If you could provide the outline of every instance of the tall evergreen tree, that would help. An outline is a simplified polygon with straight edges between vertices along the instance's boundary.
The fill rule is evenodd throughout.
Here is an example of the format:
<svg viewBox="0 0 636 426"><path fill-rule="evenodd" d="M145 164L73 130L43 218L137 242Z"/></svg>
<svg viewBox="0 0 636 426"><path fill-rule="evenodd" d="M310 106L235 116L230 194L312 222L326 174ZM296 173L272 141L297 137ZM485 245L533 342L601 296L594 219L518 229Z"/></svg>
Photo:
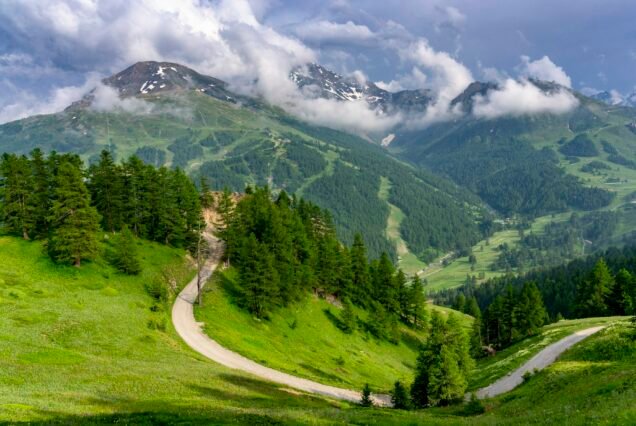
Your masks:
<svg viewBox="0 0 636 426"><path fill-rule="evenodd" d="M98 163L92 165L89 169L89 180L88 187L90 191L93 204L102 216L102 228L107 231L114 232L122 227L123 221L123 179L121 170L115 163L110 152L106 150L102 150Z"/></svg>
<svg viewBox="0 0 636 426"><path fill-rule="evenodd" d="M356 301L363 304L367 302L369 298L370 282L368 262L366 250L362 237L358 232L354 236L354 241L351 250L352 287L352 294Z"/></svg>
<svg viewBox="0 0 636 426"><path fill-rule="evenodd" d="M406 410L410 408L410 399L406 388L399 379L397 380L394 385L393 389L391 393L391 401L393 405L393 408Z"/></svg>
<svg viewBox="0 0 636 426"><path fill-rule="evenodd" d="M410 306L409 308L410 320L416 328L422 328L426 326L427 319L426 300L424 293L422 282L417 274L414 274L409 289L409 293Z"/></svg>
<svg viewBox="0 0 636 426"><path fill-rule="evenodd" d="M33 196L32 198L34 210L33 210L35 225L35 233L37 237L44 238L48 236L49 228L49 212L53 196L52 177L49 165L41 149L37 148L30 153L32 174L33 178Z"/></svg>
<svg viewBox="0 0 636 426"><path fill-rule="evenodd" d="M244 243L239 270L240 284L242 288L243 298L243 302L250 312L260 318L266 317L268 313L276 304L279 298L278 281L278 276L274 267L274 263L272 254L258 242L254 234L251 234Z"/></svg>
<svg viewBox="0 0 636 426"><path fill-rule="evenodd" d="M605 261L602 257L596 264L590 275L587 279L581 281L577 289L577 304L579 314L583 316L602 316L608 313L607 301L608 297L611 293L611 289L613 285L613 278Z"/></svg>
<svg viewBox="0 0 636 426"><path fill-rule="evenodd" d="M0 163L0 201L1 213L0 220L4 225L5 231L14 234L20 235L23 239L28 240L36 225L36 220L34 212L33 198L33 182L29 160L24 156L19 157L13 154L4 154Z"/></svg>
<svg viewBox="0 0 636 426"><path fill-rule="evenodd" d="M200 203L203 208L206 209L212 208L214 205L214 197L210 189L207 177L202 175L200 178Z"/></svg>
<svg viewBox="0 0 636 426"><path fill-rule="evenodd" d="M95 208L90 205L90 195L83 181L80 169L70 162L63 162L59 167L56 179L55 199L52 205L50 221L54 230L49 243L50 252L57 261L64 262L71 262L74 266L79 267L82 259L93 259L98 252L97 236L100 218Z"/></svg>
<svg viewBox="0 0 636 426"><path fill-rule="evenodd" d="M115 242L115 250L113 256L113 262L116 268L128 275L135 275L141 273L141 267L139 259L134 235L125 224Z"/></svg>

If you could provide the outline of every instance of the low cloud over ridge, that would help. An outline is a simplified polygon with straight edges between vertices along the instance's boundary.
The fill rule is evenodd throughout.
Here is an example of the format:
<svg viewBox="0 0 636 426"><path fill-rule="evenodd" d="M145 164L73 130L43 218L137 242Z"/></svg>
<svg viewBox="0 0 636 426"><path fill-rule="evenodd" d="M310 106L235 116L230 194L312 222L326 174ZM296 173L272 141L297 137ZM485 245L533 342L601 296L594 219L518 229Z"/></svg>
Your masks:
<svg viewBox="0 0 636 426"><path fill-rule="evenodd" d="M15 46L15 51L1 57L0 70L6 70L4 79L0 78L0 87L12 95L0 100L0 123L38 113L48 113L60 110L98 84L94 70L100 70L103 74L114 73L137 61L150 60L179 62L199 71L228 81L233 89L245 94L258 95L303 119L319 124L360 133L386 131L399 124L417 127L455 118L462 113L458 107L451 108L451 101L474 80L470 70L451 54L434 49L426 39L412 37L399 23L388 21L374 32L369 26L351 21L333 22L323 19L310 22L305 29L296 29L295 36L285 35L262 23L248 0L224 0L211 3L198 0L184 0L177 2L166 0L56 0L44 3L7 0L0 10L0 30L10 36L9 44ZM318 60L319 54L304 41L346 41L350 43L376 43L379 49L396 52L402 62L411 68L411 72L403 78L384 84L386 88L396 90L410 86L427 86L437 95L424 113L418 116L388 115L373 109L365 101L349 102L308 98L287 78L294 67ZM524 79L518 81L510 79L500 82L500 89L479 100L474 113L482 118L502 115L547 112L560 113L574 106L570 92L544 94ZM547 57L533 61L523 56L519 72L521 76L551 80L569 87L569 77ZM40 81L44 71L60 74L59 81L69 80L67 86L37 88L16 86L19 77L24 81ZM112 107L144 112L147 106L118 103L102 87L103 108ZM455 8L446 10L448 22L455 26L462 26L468 18ZM66 76L67 69L84 73L83 82ZM515 96L524 102L514 102Z"/></svg>

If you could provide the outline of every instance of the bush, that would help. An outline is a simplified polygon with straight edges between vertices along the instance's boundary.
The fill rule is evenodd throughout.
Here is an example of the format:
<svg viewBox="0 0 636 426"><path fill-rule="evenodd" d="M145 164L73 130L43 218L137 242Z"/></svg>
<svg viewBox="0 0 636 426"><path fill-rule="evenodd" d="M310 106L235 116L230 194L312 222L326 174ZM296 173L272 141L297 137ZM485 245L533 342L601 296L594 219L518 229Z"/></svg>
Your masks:
<svg viewBox="0 0 636 426"><path fill-rule="evenodd" d="M464 408L462 414L466 416L479 415L485 413L486 409L481 400L477 398L476 394L472 392L469 402L464 404Z"/></svg>

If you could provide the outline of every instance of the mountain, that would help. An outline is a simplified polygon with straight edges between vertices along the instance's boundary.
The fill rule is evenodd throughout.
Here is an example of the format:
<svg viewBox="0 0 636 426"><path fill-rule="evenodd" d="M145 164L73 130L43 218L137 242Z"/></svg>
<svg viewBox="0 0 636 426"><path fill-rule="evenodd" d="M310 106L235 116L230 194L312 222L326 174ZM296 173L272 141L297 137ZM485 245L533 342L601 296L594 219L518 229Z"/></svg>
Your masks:
<svg viewBox="0 0 636 426"><path fill-rule="evenodd" d="M365 100L372 108L378 108L385 112L398 111L398 110L415 112L424 110L434 98L431 90L404 90L393 93L380 88L372 82L364 81L351 77L344 77L318 64L312 63L293 70L290 74L290 79L303 89L307 96L320 97L345 101L356 101Z"/></svg>
<svg viewBox="0 0 636 426"><path fill-rule="evenodd" d="M636 187L636 109L607 105L594 99L572 91L580 103L577 107L565 114L531 114L520 116L505 116L492 119L478 118L469 113L451 122L438 123L421 130L405 130L397 132L388 149L405 160L452 180L459 185L473 192L494 209L507 216L519 215L530 220L540 216L568 212L578 212L584 215L588 212L606 211L618 215L620 224L616 229L615 242L636 229L633 201ZM495 87L489 84L473 83L453 102L460 102L468 112L475 95L483 95ZM544 91L555 90L555 84L531 81Z"/></svg>
<svg viewBox="0 0 636 426"><path fill-rule="evenodd" d="M636 107L636 92L626 96L624 96L619 93L615 91L602 91L597 93L590 96L590 98L594 99L609 105L615 106Z"/></svg>
<svg viewBox="0 0 636 426"><path fill-rule="evenodd" d="M397 160L381 147L349 134L305 123L261 102L232 93L224 82L177 64L161 62L141 62L104 80L104 84L116 90L121 96L121 107L107 110L93 106L100 94L96 90L61 113L31 117L0 126L0 150L25 154L37 146L47 151L74 152L89 160L94 160L102 149L111 150L119 160L134 154L150 164L184 168L190 175L207 177L214 189L230 188L241 192L247 184L259 184L296 193L332 211L339 236L350 245L356 232L362 232L371 256L387 251L396 259L396 244L388 240L389 213L399 211L405 216L397 225L398 237L406 242L411 252L422 258L431 258L440 253L470 246L483 237L477 223L488 217L477 197L446 180Z"/></svg>

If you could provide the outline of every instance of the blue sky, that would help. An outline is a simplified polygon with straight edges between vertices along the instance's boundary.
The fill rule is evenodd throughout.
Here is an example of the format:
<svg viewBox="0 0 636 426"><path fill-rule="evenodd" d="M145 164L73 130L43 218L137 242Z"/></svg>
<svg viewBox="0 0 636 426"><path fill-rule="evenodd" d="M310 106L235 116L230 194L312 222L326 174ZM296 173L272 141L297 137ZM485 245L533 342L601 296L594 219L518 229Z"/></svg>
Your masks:
<svg viewBox="0 0 636 426"><path fill-rule="evenodd" d="M504 0L394 0L372 1L350 0L178 0L3 0L0 4L0 123L34 114L59 111L98 84L100 79L141 60L168 60L183 63L203 72L229 81L237 90L258 94L277 104L293 104L297 115L324 124L347 117L341 126L352 126L362 121L371 122L375 129L389 128L394 122L362 110L347 111L300 99L285 80L290 68L309 61L317 61L342 73L354 73L391 90L428 86L439 93L438 109L420 121L424 124L450 116L442 101L462 90L468 80L496 80L510 87L509 93L502 93L496 105L484 105L489 114L504 114L513 93L525 95L536 111L562 111L572 105L569 99L541 99L513 81L529 76L556 81L579 90L614 90L631 94L636 84L636 2L624 0Z"/></svg>

